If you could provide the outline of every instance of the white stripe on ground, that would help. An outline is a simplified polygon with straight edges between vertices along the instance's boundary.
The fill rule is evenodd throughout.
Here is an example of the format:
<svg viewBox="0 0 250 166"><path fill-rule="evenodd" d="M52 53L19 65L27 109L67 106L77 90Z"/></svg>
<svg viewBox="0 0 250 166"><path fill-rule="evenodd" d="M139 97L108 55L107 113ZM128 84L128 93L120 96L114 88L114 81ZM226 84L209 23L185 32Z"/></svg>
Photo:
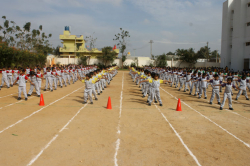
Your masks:
<svg viewBox="0 0 250 166"><path fill-rule="evenodd" d="M250 120L250 119L239 114L233 111L226 109L225 110L227 111L234 114L239 116L247 120ZM202 99L208 102L211 102L205 99ZM216 104L214 105L220 107L220 105L216 105Z"/></svg>
<svg viewBox="0 0 250 166"><path fill-rule="evenodd" d="M28 116L27 116L13 124L7 127L0 131L0 134L6 130L20 123L24 120L29 118L35 114L39 113L39 112L48 107L52 105L58 101L59 101L70 95L74 93L84 87L80 87L82 88L79 88L76 90L72 92L57 100L56 100L48 105L44 107L43 107L40 109L34 112Z"/></svg>
<svg viewBox="0 0 250 166"><path fill-rule="evenodd" d="M117 130L118 138L116 142L116 146L114 158L114 165L117 166L118 166L118 162L117 157L119 149L120 143L120 141L119 136L121 132L120 129L121 116L122 112L122 104L123 94L124 78L124 73L123 71L122 84L122 88L120 98L120 108L119 117Z"/></svg>
<svg viewBox="0 0 250 166"><path fill-rule="evenodd" d="M20 100L20 101L13 103L10 104L6 106L0 108L0 109L11 106L17 103L19 103L24 101L26 100ZM34 95L33 97L27 98L30 99L31 99L35 97ZM44 92L44 94L46 93L48 92Z"/></svg>
<svg viewBox="0 0 250 166"><path fill-rule="evenodd" d="M184 102L182 100L182 104L183 103L188 107L194 111L199 114L203 117L211 122L221 129L225 131L227 133L232 136L236 139L241 142L246 146L249 148L250 148L250 145L237 137L237 136L234 135L225 129L221 126L217 124L217 123L213 121L209 118L193 108ZM162 88L161 88L163 91L167 93L173 97L174 97L174 96L170 94L170 93L166 91ZM176 96L175 99L177 99Z"/></svg>
<svg viewBox="0 0 250 166"><path fill-rule="evenodd" d="M50 143L46 144L47 145L43 148L42 149L29 163L27 166L31 166L42 154L51 144L52 142L56 140L56 138L60 135L58 134L57 134L48 142ZM78 111L62 128L59 132L60 133L64 130L66 129L66 128L74 119L81 111L82 110L89 104L86 104L79 110Z"/></svg>
<svg viewBox="0 0 250 166"><path fill-rule="evenodd" d="M166 117L156 105L157 104L154 104L155 106L166 121L167 121L169 125L172 129L181 142L182 144L185 148L195 161L198 166L202 166L201 165L194 154L192 152L187 146L184 142L181 137L172 125L168 120Z"/></svg>
<svg viewBox="0 0 250 166"><path fill-rule="evenodd" d="M6 96L0 97L0 99L3 98L14 95L14 94L18 94L16 93L12 94Z"/></svg>

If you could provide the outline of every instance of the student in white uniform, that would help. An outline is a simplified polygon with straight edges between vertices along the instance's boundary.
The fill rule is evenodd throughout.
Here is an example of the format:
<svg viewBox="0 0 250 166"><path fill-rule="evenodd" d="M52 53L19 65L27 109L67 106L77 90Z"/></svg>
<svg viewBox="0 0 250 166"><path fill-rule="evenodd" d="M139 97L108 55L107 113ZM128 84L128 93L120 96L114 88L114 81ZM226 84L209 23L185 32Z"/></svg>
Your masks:
<svg viewBox="0 0 250 166"><path fill-rule="evenodd" d="M223 82L219 80L219 76L217 74L215 75L213 80L210 80L210 84L211 84L213 88L212 93L210 100L210 104L212 104L215 97L216 96L218 104L221 105L220 100L220 88L219 86L215 86L220 84Z"/></svg>
<svg viewBox="0 0 250 166"><path fill-rule="evenodd" d="M3 67L2 74L2 81L0 82L2 82L0 86L0 90L3 86L5 82L6 84L8 89L9 88L10 88L9 82L7 76L8 70L7 72L5 67Z"/></svg>
<svg viewBox="0 0 250 166"><path fill-rule="evenodd" d="M245 94L246 100L249 100L247 93L247 89L246 91L247 85L246 86L247 83L246 76L244 75L241 77L243 78L238 80L239 84L240 84L238 88L237 88L239 91L237 95L236 100L238 100L238 99L243 92L244 96Z"/></svg>
<svg viewBox="0 0 250 166"><path fill-rule="evenodd" d="M23 91L25 98L26 102L28 99L26 89L26 80L27 80L32 84L30 85L34 85L34 83L32 83L30 79L24 74L25 72L25 71L23 68L20 73L20 75L14 83L13 85L15 85L17 81L19 81L18 94L18 100L21 100L21 94Z"/></svg>

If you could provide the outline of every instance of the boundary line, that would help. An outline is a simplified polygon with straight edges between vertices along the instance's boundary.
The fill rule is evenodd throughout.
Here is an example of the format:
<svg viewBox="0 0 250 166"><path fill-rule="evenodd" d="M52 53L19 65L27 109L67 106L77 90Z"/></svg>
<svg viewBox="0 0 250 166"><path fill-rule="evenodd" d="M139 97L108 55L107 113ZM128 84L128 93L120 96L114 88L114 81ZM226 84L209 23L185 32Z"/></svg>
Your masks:
<svg viewBox="0 0 250 166"><path fill-rule="evenodd" d="M124 73L123 71L122 84L122 88L120 98L120 107L119 118L117 130L118 138L116 142L116 145L114 159L114 165L117 166L118 166L118 162L117 164L118 160L117 157L120 145L120 141L119 136L121 132L120 129L121 116L122 112L122 105L123 95L124 79Z"/></svg>
<svg viewBox="0 0 250 166"><path fill-rule="evenodd" d="M221 126L215 122L213 121L209 118L193 108L187 104L183 101L181 102L183 103L188 107L194 111L199 114L203 117L208 120L215 125L226 132L227 133L236 139L241 142L246 146L249 148L250 148L250 144L247 143L240 139L236 136L231 133L227 130L225 129ZM172 95L168 92L164 90L164 89L160 87L163 91L169 94L176 99L178 99Z"/></svg>
<svg viewBox="0 0 250 166"><path fill-rule="evenodd" d="M201 165L194 154L192 152L187 146L184 142L181 137L172 125L168 120L166 117L156 105L154 102L154 104L155 106L166 121L167 121L169 125L172 129L181 142L182 144L185 148L195 161L198 166L202 166Z"/></svg>
<svg viewBox="0 0 250 166"><path fill-rule="evenodd" d="M74 93L84 87L80 87L82 88L79 88L72 92L57 100L56 100L53 102L44 107L43 107L40 109L34 112L28 116L27 116L22 119L11 125L10 125L2 130L1 129L0 134L4 132L6 130L18 124L19 123L20 123L24 120L29 118L35 114L39 113L39 112L48 107L52 105L58 101L59 101L70 95Z"/></svg>

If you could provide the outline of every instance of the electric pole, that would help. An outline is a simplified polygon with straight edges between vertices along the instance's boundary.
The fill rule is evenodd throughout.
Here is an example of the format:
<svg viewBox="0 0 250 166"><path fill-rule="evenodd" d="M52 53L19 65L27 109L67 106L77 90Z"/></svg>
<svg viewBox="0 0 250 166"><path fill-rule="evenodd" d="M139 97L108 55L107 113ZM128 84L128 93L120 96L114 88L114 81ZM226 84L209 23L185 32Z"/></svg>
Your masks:
<svg viewBox="0 0 250 166"><path fill-rule="evenodd" d="M149 44L150 43L151 55L151 59L152 57L152 48L153 40L150 40Z"/></svg>

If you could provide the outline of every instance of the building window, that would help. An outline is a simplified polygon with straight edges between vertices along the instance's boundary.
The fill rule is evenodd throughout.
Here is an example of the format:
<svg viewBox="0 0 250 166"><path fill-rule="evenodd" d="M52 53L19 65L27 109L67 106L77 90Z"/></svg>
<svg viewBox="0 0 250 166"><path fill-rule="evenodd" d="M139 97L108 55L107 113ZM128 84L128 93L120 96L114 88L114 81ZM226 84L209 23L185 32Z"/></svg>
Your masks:
<svg viewBox="0 0 250 166"><path fill-rule="evenodd" d="M250 42L246 42L246 46L250 46Z"/></svg>
<svg viewBox="0 0 250 166"><path fill-rule="evenodd" d="M247 26L250 26L250 22L249 23L248 21Z"/></svg>
<svg viewBox="0 0 250 166"><path fill-rule="evenodd" d="M73 52L69 52L69 54L73 54Z"/></svg>

